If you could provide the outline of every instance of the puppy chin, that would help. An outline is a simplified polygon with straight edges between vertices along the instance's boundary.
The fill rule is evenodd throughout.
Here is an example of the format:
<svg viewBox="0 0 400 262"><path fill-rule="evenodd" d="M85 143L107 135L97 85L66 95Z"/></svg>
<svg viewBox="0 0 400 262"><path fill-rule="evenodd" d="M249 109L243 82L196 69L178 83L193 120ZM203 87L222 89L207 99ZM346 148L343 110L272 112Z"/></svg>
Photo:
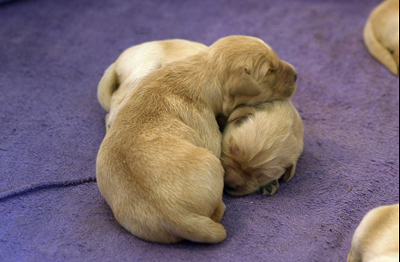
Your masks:
<svg viewBox="0 0 400 262"><path fill-rule="evenodd" d="M266 185L270 184L273 180L269 179L264 181L268 181L264 184L260 184L257 179L252 175L254 174L245 174L243 173L237 176L247 176L250 178L248 179L243 179L243 182L239 184L235 183L230 183L229 178L229 177L224 181L225 185L225 191L229 194L235 196L243 196L252 194L260 191L260 189L264 187Z"/></svg>
<svg viewBox="0 0 400 262"><path fill-rule="evenodd" d="M243 196L252 194L258 191L259 191L260 187L254 180L243 180L243 183L239 184L233 183L229 183L229 181L224 181L225 183L225 191L229 194L235 196Z"/></svg>
<svg viewBox="0 0 400 262"><path fill-rule="evenodd" d="M257 191L258 187L256 190L251 190L248 188L244 186L237 186L233 188L230 187L226 185L225 187L225 191L229 194L233 196L242 196L249 195Z"/></svg>
<svg viewBox="0 0 400 262"><path fill-rule="evenodd" d="M283 176L285 172L284 168L271 168L267 170L261 169L248 168L244 170L243 169L238 162L227 156L223 155L221 158L222 167L223 165L225 172L224 180L225 190L228 194L235 196L242 196L252 194L260 191L264 187L275 181L279 180Z"/></svg>

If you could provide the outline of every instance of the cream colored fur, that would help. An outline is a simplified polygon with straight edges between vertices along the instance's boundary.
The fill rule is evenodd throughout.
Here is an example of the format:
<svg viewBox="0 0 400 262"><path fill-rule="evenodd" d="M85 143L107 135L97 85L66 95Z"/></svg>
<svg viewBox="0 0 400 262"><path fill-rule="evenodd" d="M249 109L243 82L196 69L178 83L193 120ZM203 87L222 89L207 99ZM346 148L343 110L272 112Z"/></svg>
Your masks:
<svg viewBox="0 0 400 262"><path fill-rule="evenodd" d="M356 230L353 237L351 250L347 260L349 262L399 262L399 204L379 207L372 210L365 216Z"/></svg>
<svg viewBox="0 0 400 262"><path fill-rule="evenodd" d="M254 107L244 107L234 110L229 118L228 123L223 134L223 151L221 159L225 170L225 183L227 192L238 196L250 194L262 190L262 194L274 194L279 185L278 180L281 178L286 181L293 177L298 159L303 149L303 135L304 131L301 118L297 111L289 100L284 100L265 103L256 108Z"/></svg>
<svg viewBox="0 0 400 262"><path fill-rule="evenodd" d="M364 36L364 42L371 54L394 74L398 76L399 60L399 0L385 0L372 11L365 25L363 34Z"/></svg>
<svg viewBox="0 0 400 262"><path fill-rule="evenodd" d="M130 92L125 101L120 107L113 124L101 144L96 163L96 173L98 185L102 195L110 206L118 222L131 233L142 239L163 243L173 243L186 239L197 242L216 243L223 241L227 235L224 227L219 223L225 211L225 206L222 201L224 171L219 159L221 152L221 135L215 118L217 114L229 115L235 107L243 104L250 105L270 100L289 98L295 91L296 73L292 67L280 59L269 46L259 39L245 36L230 36L219 40L207 49L187 58L169 63L144 77L137 86Z"/></svg>
<svg viewBox="0 0 400 262"><path fill-rule="evenodd" d="M148 42L128 48L122 53L115 62L108 67L103 76L98 86L98 99L103 108L110 112L106 116L106 131L110 128L118 111L120 105L139 82L141 78L160 68L165 64L194 54L208 47L203 44L181 39L172 39L168 40Z"/></svg>

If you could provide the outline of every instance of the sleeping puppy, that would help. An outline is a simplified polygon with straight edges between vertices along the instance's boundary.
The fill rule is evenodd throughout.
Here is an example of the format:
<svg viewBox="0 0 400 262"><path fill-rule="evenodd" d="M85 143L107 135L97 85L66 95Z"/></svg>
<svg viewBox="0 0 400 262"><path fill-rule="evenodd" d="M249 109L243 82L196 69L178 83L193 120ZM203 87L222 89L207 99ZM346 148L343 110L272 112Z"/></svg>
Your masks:
<svg viewBox="0 0 400 262"><path fill-rule="evenodd" d="M347 261L350 262L399 262L399 204L395 205L387 206L382 206L374 209L365 216L356 230L352 242L352 246Z"/></svg>
<svg viewBox="0 0 400 262"><path fill-rule="evenodd" d="M399 0L386 0L372 11L365 25L363 35L365 44L371 54L395 75L398 75L399 61Z"/></svg>
<svg viewBox="0 0 400 262"><path fill-rule="evenodd" d="M174 243L185 239L196 242L215 243L223 241L226 237L226 232L220 222L226 208L222 200L224 181L224 171L219 159L221 152L221 134L215 117L219 114L229 115L236 106L261 103L265 101L290 97L295 91L296 72L292 66L281 60L271 48L258 38L242 36L229 36L216 41L212 46L192 56L166 64L159 69L145 76L127 97L125 102L121 105L112 127L107 133L99 149L96 165L97 182L102 195L110 206L118 222L132 234L145 240L163 243Z"/></svg>
<svg viewBox="0 0 400 262"><path fill-rule="evenodd" d="M208 47L203 44L186 40L178 39L173 39L169 40L147 42L129 48L122 53L115 62L108 67L103 76L98 86L98 99L103 108L110 112L106 116L106 130L107 132L114 120L119 107L126 97L142 78L151 72L157 70L163 65L172 61L180 59L194 54Z"/></svg>
<svg viewBox="0 0 400 262"><path fill-rule="evenodd" d="M225 185L227 193L237 196L252 194L260 190L264 194L273 195L279 186L278 180L287 181L293 177L298 159L303 149L303 126L301 118L289 99L280 101L276 101L265 103L256 107L240 107L234 110L228 119L228 123L223 133L222 152L221 161L225 170Z"/></svg>

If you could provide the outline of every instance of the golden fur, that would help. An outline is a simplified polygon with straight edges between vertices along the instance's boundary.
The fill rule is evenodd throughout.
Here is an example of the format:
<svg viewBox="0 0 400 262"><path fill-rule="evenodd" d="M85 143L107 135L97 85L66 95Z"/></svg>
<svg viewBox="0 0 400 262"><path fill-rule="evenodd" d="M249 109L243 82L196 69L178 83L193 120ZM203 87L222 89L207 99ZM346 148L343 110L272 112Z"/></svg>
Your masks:
<svg viewBox="0 0 400 262"><path fill-rule="evenodd" d="M234 110L229 119L223 134L223 150L221 160L225 169L225 179L226 191L230 194L240 196L254 193L261 190L263 194L273 195L279 185L278 181L281 177L285 182L294 176L297 161L303 149L303 136L304 132L301 118L297 111L289 100L282 100L265 103L257 107L244 107Z"/></svg>
<svg viewBox="0 0 400 262"><path fill-rule="evenodd" d="M224 227L219 223L225 211L225 206L222 201L224 171L219 160L221 153L221 136L215 116L219 114L229 115L235 107L243 104L250 105L270 100L288 98L295 92L296 72L277 56L269 46L259 39L245 36L231 36L220 39L207 49L189 57L169 63L144 77L130 93L120 107L112 126L106 135L99 149L96 166L97 182L102 195L110 206L118 222L134 235L145 240L163 243L173 243L186 239L197 242L216 243L223 241L227 235Z"/></svg>
<svg viewBox="0 0 400 262"><path fill-rule="evenodd" d="M399 204L379 207L370 211L362 220L355 232L353 237L351 250L347 260L349 262L399 262Z"/></svg>
<svg viewBox="0 0 400 262"><path fill-rule="evenodd" d="M127 96L135 87L141 78L160 68L165 64L173 61L187 57L207 48L204 44L181 39L169 39L171 40L156 41L148 42L128 48L120 55L116 61L107 68L98 86L98 99L103 108L110 112L106 116L106 131L110 128L118 111L119 106L124 101Z"/></svg>
<svg viewBox="0 0 400 262"><path fill-rule="evenodd" d="M399 0L385 0L372 11L365 25L363 34L364 42L372 56L382 63L386 67L395 75L398 75L399 61Z"/></svg>

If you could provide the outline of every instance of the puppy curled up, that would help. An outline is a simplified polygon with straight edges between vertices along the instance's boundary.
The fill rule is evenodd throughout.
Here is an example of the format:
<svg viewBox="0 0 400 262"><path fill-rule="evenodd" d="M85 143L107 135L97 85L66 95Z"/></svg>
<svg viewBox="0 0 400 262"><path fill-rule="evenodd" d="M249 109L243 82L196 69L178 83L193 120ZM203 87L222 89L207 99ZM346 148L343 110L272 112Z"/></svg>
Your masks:
<svg viewBox="0 0 400 262"><path fill-rule="evenodd" d="M145 76L129 94L121 105L116 116L99 149L96 165L96 174L100 192L110 206L117 221L132 234L145 240L163 243L174 243L185 239L197 242L216 243L223 241L226 237L226 232L220 222L225 210L222 198L224 183L224 170L220 162L221 150L221 134L215 117L219 114L228 116L238 105L253 105L271 100L288 98L294 93L296 74L293 68L279 58L273 50L260 39L243 36L231 36L220 39L207 49L186 58L169 63ZM281 81L275 76L282 73L287 77L286 81Z"/></svg>
<svg viewBox="0 0 400 262"><path fill-rule="evenodd" d="M223 134L222 151L221 160L225 170L225 185L227 193L238 196L246 195L254 193L260 190L264 194L273 195L279 186L278 180L287 181L292 178L295 172L298 159L302 152L303 148L303 137L304 131L301 117L290 101L290 99L268 102L255 107L240 107L234 110L229 118Z"/></svg>

